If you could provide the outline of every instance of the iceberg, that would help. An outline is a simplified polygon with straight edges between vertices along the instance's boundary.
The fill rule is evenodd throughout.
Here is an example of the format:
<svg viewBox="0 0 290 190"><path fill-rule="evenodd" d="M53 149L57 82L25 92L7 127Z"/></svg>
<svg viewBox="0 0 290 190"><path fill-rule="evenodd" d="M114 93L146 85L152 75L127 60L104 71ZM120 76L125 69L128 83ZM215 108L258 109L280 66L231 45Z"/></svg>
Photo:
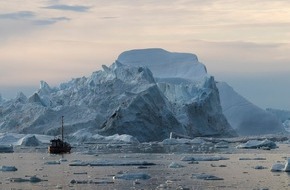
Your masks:
<svg viewBox="0 0 290 190"><path fill-rule="evenodd" d="M272 134L285 133L284 127L280 121L272 114L267 111L262 109L255 105L250 102L236 92L235 93L234 89L224 82L218 82L217 86L219 90L220 97L222 109L225 116L232 127L240 136L246 136L250 135L252 136L257 135Z"/></svg>
<svg viewBox="0 0 290 190"><path fill-rule="evenodd" d="M59 120L60 116L65 116L65 136L85 141L97 139L95 135L107 136L120 135L121 141L135 141L122 135L128 135L136 138L135 142L161 141L169 137L171 133L178 134L192 138L199 136L232 137L236 135L235 131L230 126L222 112L215 78L207 74L206 67L198 61L197 56L193 54L169 52L161 49L143 49L123 52L111 66L103 66L101 70L93 72L91 76L75 78L56 87L50 87L45 81L41 81L39 90L28 98L23 93L19 93L16 98L8 100L1 104L0 127L0 132L9 132L27 134L42 134L54 136L59 135Z"/></svg>

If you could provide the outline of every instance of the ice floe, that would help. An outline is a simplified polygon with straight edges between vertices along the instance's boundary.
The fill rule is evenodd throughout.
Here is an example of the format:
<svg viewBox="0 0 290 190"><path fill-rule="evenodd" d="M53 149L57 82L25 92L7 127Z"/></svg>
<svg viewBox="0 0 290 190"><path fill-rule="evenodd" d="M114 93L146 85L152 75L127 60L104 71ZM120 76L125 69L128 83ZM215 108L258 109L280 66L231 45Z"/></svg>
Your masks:
<svg viewBox="0 0 290 190"><path fill-rule="evenodd" d="M229 158L221 156L185 156L180 160L183 161L216 161L225 160L229 160Z"/></svg>
<svg viewBox="0 0 290 190"><path fill-rule="evenodd" d="M8 181L18 183L22 182L26 182L37 183L42 181L46 181L47 180L43 180L35 176L32 176L28 178L17 178L19 177L15 178L9 178L6 180L10 180Z"/></svg>
<svg viewBox="0 0 290 190"><path fill-rule="evenodd" d="M151 178L151 176L145 173L127 173L123 174L118 174L113 177L113 179L131 180L138 180L136 179L143 180L147 180Z"/></svg>
<svg viewBox="0 0 290 190"><path fill-rule="evenodd" d="M4 166L0 166L0 171L4 172L17 171L17 168L14 166L6 166L2 165Z"/></svg>
<svg viewBox="0 0 290 190"><path fill-rule="evenodd" d="M239 158L239 160L247 160L245 161L252 160L266 160L266 158L260 157L251 158L247 158L241 157L243 158Z"/></svg>
<svg viewBox="0 0 290 190"><path fill-rule="evenodd" d="M162 144L165 145L183 144L205 144L208 143L204 140L200 138L188 139L182 138L178 139L170 138L168 139L166 139L162 141Z"/></svg>
<svg viewBox="0 0 290 190"><path fill-rule="evenodd" d="M0 153L10 153L14 152L13 147L12 145L0 145Z"/></svg>
<svg viewBox="0 0 290 190"><path fill-rule="evenodd" d="M285 165L286 164L280 163L276 163L272 165L271 171L274 172L280 172L284 171Z"/></svg>
<svg viewBox="0 0 290 190"><path fill-rule="evenodd" d="M270 140L266 139L261 141L259 140L250 140L245 143L238 145L237 148L250 149L258 149L256 148L263 149L273 149L278 148L278 147L275 142L274 142Z"/></svg>
<svg viewBox="0 0 290 190"><path fill-rule="evenodd" d="M47 165L56 165L60 164L60 161L56 161L55 160L51 161L48 161L43 164Z"/></svg>
<svg viewBox="0 0 290 190"><path fill-rule="evenodd" d="M260 165L258 165L252 168L259 170L263 169L267 169L268 168Z"/></svg>
<svg viewBox="0 0 290 190"><path fill-rule="evenodd" d="M143 166L156 165L155 163L144 161L125 160L105 160L87 161L83 161L77 160L79 161L74 161L69 164L69 166Z"/></svg>
<svg viewBox="0 0 290 190"><path fill-rule="evenodd" d="M224 179L213 175L202 173L200 174L192 174L192 178L204 180L224 180Z"/></svg>
<svg viewBox="0 0 290 190"><path fill-rule="evenodd" d="M108 181L104 180L100 181L86 180L76 180L74 179L69 182L72 184L112 184L115 182L111 181Z"/></svg>
<svg viewBox="0 0 290 190"><path fill-rule="evenodd" d="M179 164L175 162L173 162L167 167L172 168L182 168L186 166Z"/></svg>
<svg viewBox="0 0 290 190"><path fill-rule="evenodd" d="M290 165L289 161L290 163L290 159L289 157L285 163L276 163L272 165L271 171L274 172L290 172Z"/></svg>

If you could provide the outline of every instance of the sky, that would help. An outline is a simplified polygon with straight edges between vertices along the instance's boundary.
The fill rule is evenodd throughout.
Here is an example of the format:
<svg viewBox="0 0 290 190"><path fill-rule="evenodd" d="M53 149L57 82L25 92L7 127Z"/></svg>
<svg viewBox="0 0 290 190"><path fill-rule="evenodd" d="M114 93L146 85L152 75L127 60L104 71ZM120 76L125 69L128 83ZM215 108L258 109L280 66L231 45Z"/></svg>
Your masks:
<svg viewBox="0 0 290 190"><path fill-rule="evenodd" d="M2 0L0 4L0 93L5 98L14 98L18 92L22 91L28 96L38 89L40 81L44 80L51 86L57 86L61 83L77 77L88 76L93 72L101 69L101 65L111 65L117 58L119 54L126 50L157 47L174 52L184 52L196 54L201 62L206 65L208 73L214 76L217 81L225 81L244 97L262 108L273 108L290 110L290 31L290 1L286 0L201 0L145 0L141 1L125 0L114 1L98 0Z"/></svg>

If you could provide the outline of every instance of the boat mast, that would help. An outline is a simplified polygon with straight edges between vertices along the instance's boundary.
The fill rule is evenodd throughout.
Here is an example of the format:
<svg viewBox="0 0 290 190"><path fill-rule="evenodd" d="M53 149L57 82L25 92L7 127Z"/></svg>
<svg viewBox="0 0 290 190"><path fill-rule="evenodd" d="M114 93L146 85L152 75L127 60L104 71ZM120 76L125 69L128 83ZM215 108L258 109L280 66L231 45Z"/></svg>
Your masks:
<svg viewBox="0 0 290 190"><path fill-rule="evenodd" d="M63 121L64 116L62 116L62 122L61 135L61 139L64 143L64 134L63 136L64 128L64 119Z"/></svg>

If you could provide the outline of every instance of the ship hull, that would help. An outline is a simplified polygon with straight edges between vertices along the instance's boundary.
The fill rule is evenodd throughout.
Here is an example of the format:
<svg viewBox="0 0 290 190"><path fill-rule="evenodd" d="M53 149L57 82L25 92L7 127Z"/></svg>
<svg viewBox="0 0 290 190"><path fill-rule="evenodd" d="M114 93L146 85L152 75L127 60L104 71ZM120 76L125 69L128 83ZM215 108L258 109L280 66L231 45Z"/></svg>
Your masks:
<svg viewBox="0 0 290 190"><path fill-rule="evenodd" d="M59 154L70 153L71 149L71 147L53 147L49 146L48 148L48 152L51 154Z"/></svg>

